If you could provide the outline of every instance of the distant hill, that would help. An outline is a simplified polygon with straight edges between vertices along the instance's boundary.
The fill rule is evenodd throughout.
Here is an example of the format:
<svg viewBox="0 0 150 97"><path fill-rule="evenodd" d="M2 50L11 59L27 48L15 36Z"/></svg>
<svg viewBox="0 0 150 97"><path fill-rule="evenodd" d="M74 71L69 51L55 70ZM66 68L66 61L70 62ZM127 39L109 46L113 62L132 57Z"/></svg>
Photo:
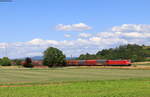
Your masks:
<svg viewBox="0 0 150 97"><path fill-rule="evenodd" d="M66 57L67 60L73 60L79 58L77 57Z"/></svg>
<svg viewBox="0 0 150 97"><path fill-rule="evenodd" d="M30 58L32 58L32 60L43 60L43 56L35 56Z"/></svg>
<svg viewBox="0 0 150 97"><path fill-rule="evenodd" d="M43 56L35 56L30 58L32 58L32 60L43 60ZM73 58L69 57L66 57L67 60L76 59L78 57L71 57Z"/></svg>

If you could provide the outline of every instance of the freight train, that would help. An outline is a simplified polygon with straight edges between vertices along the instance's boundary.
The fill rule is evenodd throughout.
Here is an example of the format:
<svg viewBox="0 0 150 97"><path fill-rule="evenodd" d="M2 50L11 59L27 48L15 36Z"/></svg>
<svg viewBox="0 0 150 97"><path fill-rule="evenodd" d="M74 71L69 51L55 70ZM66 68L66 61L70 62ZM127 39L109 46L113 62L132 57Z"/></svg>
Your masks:
<svg viewBox="0 0 150 97"><path fill-rule="evenodd" d="M66 63L67 66L131 66L131 61L129 60L67 60Z"/></svg>

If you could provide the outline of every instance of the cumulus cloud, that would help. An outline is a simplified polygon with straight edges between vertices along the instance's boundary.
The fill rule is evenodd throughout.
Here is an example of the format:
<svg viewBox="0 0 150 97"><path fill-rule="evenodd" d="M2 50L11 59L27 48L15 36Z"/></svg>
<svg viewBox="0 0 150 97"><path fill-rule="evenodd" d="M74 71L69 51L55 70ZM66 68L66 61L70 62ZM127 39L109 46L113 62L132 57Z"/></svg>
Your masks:
<svg viewBox="0 0 150 97"><path fill-rule="evenodd" d="M117 32L148 32L149 34L150 30L150 25L142 24L124 24L120 26L116 26L112 27L112 31Z"/></svg>
<svg viewBox="0 0 150 97"><path fill-rule="evenodd" d="M64 34L64 37L69 38L72 36L69 34Z"/></svg>
<svg viewBox="0 0 150 97"><path fill-rule="evenodd" d="M26 42L29 44L34 45L45 45L43 44L48 45L46 44L58 45L58 42L54 40L45 40L37 38L35 39L34 39L30 41Z"/></svg>
<svg viewBox="0 0 150 97"><path fill-rule="evenodd" d="M92 29L93 28L83 23L78 23L80 24L68 24L70 25L59 24L56 26L56 30L63 31L83 31Z"/></svg>
<svg viewBox="0 0 150 97"><path fill-rule="evenodd" d="M120 26L116 26L112 27L111 31L108 33L112 32L115 36L116 35L128 38L150 38L150 25L142 24L124 24Z"/></svg>
<svg viewBox="0 0 150 97"><path fill-rule="evenodd" d="M132 44L141 44L150 45L150 32L147 30L145 29L149 29L149 25L144 25L144 28L140 23L139 25L135 24L124 24L124 25L112 27L110 31L106 32L100 32L95 34L89 33L79 33L78 37L77 39L69 40L64 40L60 41L54 40L46 40L38 38L33 39L29 41L24 42L6 43L0 43L0 57L4 56L8 55L7 56L12 58L19 57L36 56L40 55L41 56L43 51L50 46L58 48L64 52L67 56L71 56L71 55L75 56L79 56L80 54L87 53L95 53L99 50L106 48L110 48L125 44L131 43ZM69 37L71 36L66 36Z"/></svg>
<svg viewBox="0 0 150 97"><path fill-rule="evenodd" d="M108 37L111 42L112 37L113 38L118 39L124 41L124 43L134 43L141 44L150 45L150 40L149 42L150 38L149 40L150 36L150 25L140 24L124 24L120 26L116 26L112 27L110 31L106 32L101 32L96 35L96 36L107 39Z"/></svg>
<svg viewBox="0 0 150 97"><path fill-rule="evenodd" d="M87 38L92 36L92 34L88 33L81 33L80 32L79 37Z"/></svg>

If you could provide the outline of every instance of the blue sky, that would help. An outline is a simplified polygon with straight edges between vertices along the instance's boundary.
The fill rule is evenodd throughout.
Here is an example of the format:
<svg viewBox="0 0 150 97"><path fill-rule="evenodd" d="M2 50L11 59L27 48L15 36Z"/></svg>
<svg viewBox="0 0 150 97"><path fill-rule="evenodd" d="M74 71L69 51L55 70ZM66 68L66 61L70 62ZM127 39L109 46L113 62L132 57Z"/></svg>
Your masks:
<svg viewBox="0 0 150 97"><path fill-rule="evenodd" d="M144 28L143 30L148 28L149 26L149 20L150 14L149 12L150 8L149 3L150 5L150 0L13 0L13 2L0 2L0 42L3 43L29 42L35 39L39 39L35 42L39 42L40 39L43 40L51 40L59 42L64 41L74 41L82 39L79 37L81 33L92 34L91 37L96 37L97 33L104 32L113 32L117 31L112 31L112 28L117 26L121 28L124 24L134 24L132 25L128 25L128 28L131 28L135 25L139 27ZM91 29L81 30L80 31L72 30L67 31L65 30L60 30L56 29L56 25L62 24L63 26L76 24L80 24L80 23L84 24L89 27L91 27ZM110 45L105 45L100 48L102 48L109 47L113 47L117 45L112 44ZM142 38L136 38L136 41L146 41L144 40L139 40ZM129 38L121 38L119 39L124 39L128 41L131 37ZM71 36L67 38L64 35L66 34ZM85 38L84 36L84 40L91 40L86 37ZM149 44L148 40L143 44ZM134 27L133 30L133 32L136 32ZM96 49L91 52L96 52ZM133 43L130 41L126 43ZM50 44L46 46L51 46ZM126 32L128 31L124 31L122 32ZM89 50L85 51L88 52Z"/></svg>
<svg viewBox="0 0 150 97"><path fill-rule="evenodd" d="M60 40L64 39L63 34L66 32L59 32L54 29L54 27L58 24L62 23L63 24L73 24L83 22L93 27L94 29L89 32L93 33L107 30L109 28L116 25L127 24L149 24L149 20L150 14L149 12L150 6L149 7L150 1L148 0L14 0L14 2L8 3L0 3L0 22L1 20L0 33L1 33L0 40L2 42L7 42L26 41L30 40L34 38L38 38L51 39ZM73 34L75 34L72 32L68 32Z"/></svg>

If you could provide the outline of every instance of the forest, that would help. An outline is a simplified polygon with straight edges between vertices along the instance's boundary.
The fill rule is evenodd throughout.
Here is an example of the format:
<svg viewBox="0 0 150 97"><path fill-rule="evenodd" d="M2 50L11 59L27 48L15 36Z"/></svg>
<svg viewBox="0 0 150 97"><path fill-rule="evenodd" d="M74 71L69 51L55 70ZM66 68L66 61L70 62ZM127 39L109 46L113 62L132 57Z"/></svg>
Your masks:
<svg viewBox="0 0 150 97"><path fill-rule="evenodd" d="M150 60L149 57L150 59L150 46L148 46L142 45L142 46L135 44L129 44L125 45L122 45L118 47L114 48L104 49L99 51L95 54L88 54L90 53L85 54L81 54L78 59L82 60L93 59L105 59L120 60L127 59L132 61L133 62L148 61Z"/></svg>

